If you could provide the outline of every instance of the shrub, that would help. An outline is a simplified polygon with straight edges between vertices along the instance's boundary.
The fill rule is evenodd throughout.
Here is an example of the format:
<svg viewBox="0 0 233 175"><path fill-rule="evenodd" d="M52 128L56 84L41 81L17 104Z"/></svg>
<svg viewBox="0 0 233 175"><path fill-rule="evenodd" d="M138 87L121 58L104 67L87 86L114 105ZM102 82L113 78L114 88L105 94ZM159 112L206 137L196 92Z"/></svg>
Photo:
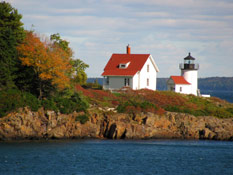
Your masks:
<svg viewBox="0 0 233 175"><path fill-rule="evenodd" d="M146 112L152 112L156 113L159 109L156 105L151 103L147 101L139 102L131 100L127 101L126 102L119 105L118 104L117 110L119 113L123 113L125 112L129 113ZM161 114L161 111L160 112Z"/></svg>
<svg viewBox="0 0 233 175"><path fill-rule="evenodd" d="M51 98L45 99L42 102L42 106L43 106L45 110L52 110L56 112L59 111L64 114L68 114L73 112L75 111L79 112L82 111L86 112L86 111L89 106L89 104L86 99L82 94L78 93L74 93L73 95L62 94L58 94L57 96Z"/></svg>
<svg viewBox="0 0 233 175"><path fill-rule="evenodd" d="M41 107L40 102L35 96L30 93L26 92L24 92L23 94L22 92L23 99L24 107L27 106L29 106L32 111L39 111L37 110Z"/></svg>
<svg viewBox="0 0 233 175"><path fill-rule="evenodd" d="M89 105L86 99L83 95L79 93L75 93L72 95L67 95L67 93L62 95L58 95L55 97L51 97L47 99L43 99L42 101L39 101L35 96L28 92L22 92L17 89L9 89L4 91L0 91L0 117L6 116L5 115L9 112L11 112L21 107L26 107L26 106L30 107L32 111L38 111L42 104L45 110L52 110L57 112L58 110L62 113L66 114L71 113L75 111L80 112L78 111L82 111L86 112L86 111L89 106Z"/></svg>
<svg viewBox="0 0 233 175"><path fill-rule="evenodd" d="M117 97L121 97L122 95L123 94L116 92L111 93Z"/></svg>
<svg viewBox="0 0 233 175"><path fill-rule="evenodd" d="M21 107L25 107L28 106L32 109L30 110L36 111L39 109L40 105L40 101L33 95L27 92L22 92L17 89L7 89L9 90L1 91L0 92L0 117L6 116L5 115L9 112L11 112Z"/></svg>
<svg viewBox="0 0 233 175"><path fill-rule="evenodd" d="M66 98L65 98L60 97L56 98L56 105L60 112L64 114L68 114L74 111L75 111L74 105L75 105L70 99Z"/></svg>
<svg viewBox="0 0 233 175"><path fill-rule="evenodd" d="M142 108L143 112L151 112L159 110L158 109L158 107L154 104L151 103L147 101L145 101L141 103L140 106Z"/></svg>
<svg viewBox="0 0 233 175"><path fill-rule="evenodd" d="M42 100L42 106L43 106L45 110L51 110L57 112L58 112L58 107L57 107L55 102L54 99L55 98L48 98L50 99L46 99Z"/></svg>
<svg viewBox="0 0 233 175"><path fill-rule="evenodd" d="M55 110L53 109L58 110L63 114L68 114L73 112L76 111L78 112L83 111L85 112L89 106L89 105L85 97L78 93L76 93L71 96L71 97L63 97L58 95L58 96L54 98L54 102L53 99L52 99L45 103L45 104L48 109Z"/></svg>
<svg viewBox="0 0 233 175"><path fill-rule="evenodd" d="M223 108L220 108L216 109L214 116L218 117L219 118L228 118L233 117L233 115L229 112Z"/></svg>
<svg viewBox="0 0 233 175"><path fill-rule="evenodd" d="M233 107L229 108L227 108L226 111L227 111L233 115Z"/></svg>
<svg viewBox="0 0 233 175"><path fill-rule="evenodd" d="M204 110L194 110L189 114L193 114L195 116L207 116L208 114L208 112Z"/></svg>
<svg viewBox="0 0 233 175"><path fill-rule="evenodd" d="M76 103L75 110L76 112L83 111L85 112L88 108L89 106L89 104L87 100L83 95L79 93L75 93L71 98L72 102Z"/></svg>
<svg viewBox="0 0 233 175"><path fill-rule="evenodd" d="M23 101L21 97L21 92L19 90L13 89L8 89L10 90L2 91L0 93L0 116L2 117L6 115L7 113L12 111L18 108L23 106Z"/></svg>
<svg viewBox="0 0 233 175"><path fill-rule="evenodd" d="M174 112L183 112L182 109L181 110L179 106L177 106L173 105L175 106L169 105L165 107L166 112L167 111Z"/></svg>
<svg viewBox="0 0 233 175"><path fill-rule="evenodd" d="M85 124L89 119L90 118L86 115L80 115L76 117L75 120L75 121L79 121L81 124Z"/></svg>
<svg viewBox="0 0 233 175"><path fill-rule="evenodd" d="M122 113L126 112L126 107L130 105L128 101L127 102L119 104L117 108L117 112L120 113Z"/></svg>

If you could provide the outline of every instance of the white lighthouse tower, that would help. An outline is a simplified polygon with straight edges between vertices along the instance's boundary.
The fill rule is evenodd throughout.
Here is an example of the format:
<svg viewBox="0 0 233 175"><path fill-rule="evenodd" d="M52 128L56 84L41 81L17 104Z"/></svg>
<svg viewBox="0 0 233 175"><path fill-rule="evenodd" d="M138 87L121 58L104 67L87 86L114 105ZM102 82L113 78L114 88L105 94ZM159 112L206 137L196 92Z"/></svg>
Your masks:
<svg viewBox="0 0 233 175"><path fill-rule="evenodd" d="M181 76L191 85L190 89L190 93L194 95L200 95L200 93L198 89L198 74L199 64L195 64L195 58L192 57L190 53L189 54L188 56L184 58L184 63L181 63L179 67L180 67L181 71Z"/></svg>

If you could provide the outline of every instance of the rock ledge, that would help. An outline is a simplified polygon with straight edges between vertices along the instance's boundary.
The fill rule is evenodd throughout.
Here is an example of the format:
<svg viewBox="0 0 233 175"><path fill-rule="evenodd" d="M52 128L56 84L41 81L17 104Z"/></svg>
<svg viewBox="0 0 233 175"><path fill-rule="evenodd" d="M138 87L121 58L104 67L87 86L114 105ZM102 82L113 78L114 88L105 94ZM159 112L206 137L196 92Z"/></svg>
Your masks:
<svg viewBox="0 0 233 175"><path fill-rule="evenodd" d="M36 139L52 139L75 138L97 138L120 139L197 139L220 140L233 140L233 119L220 119L213 117L197 117L187 114L168 112L161 116L151 113L132 116L125 114L114 114L110 115L102 114L92 114L89 121L83 124L75 120L77 116L82 114L75 112L69 115L59 114L52 111L45 111L41 109L37 112L33 112L25 108L20 110L17 112L11 113L0 119L0 140Z"/></svg>

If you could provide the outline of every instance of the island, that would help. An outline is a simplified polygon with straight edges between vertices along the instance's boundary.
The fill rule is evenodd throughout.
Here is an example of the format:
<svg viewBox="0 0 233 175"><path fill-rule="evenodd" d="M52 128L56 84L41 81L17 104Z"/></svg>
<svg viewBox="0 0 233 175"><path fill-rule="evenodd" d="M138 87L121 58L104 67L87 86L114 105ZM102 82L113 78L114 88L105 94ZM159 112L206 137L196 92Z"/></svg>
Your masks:
<svg viewBox="0 0 233 175"><path fill-rule="evenodd" d="M1 12L1 28L0 47L0 129L0 141L13 140L51 139L95 138L102 139L198 139L221 140L233 140L233 104L215 97L207 98L190 94L182 94L171 91L156 91L156 85L153 79L145 79L146 85L135 88L124 87L120 89L107 88L103 90L101 85L97 82L93 83L86 83L87 77L85 70L89 66L80 59L74 58L74 54L67 41L62 38L59 33L52 34L48 37L42 36L33 30L25 30L21 21L22 15L8 3L4 1L0 2ZM147 65L143 70L148 73L158 71L150 55L144 55L144 63L140 66ZM128 62L124 62L120 61L122 72L128 72L124 69L130 65L131 57L136 55L131 54L128 47ZM138 75L136 68L132 73L124 75ZM130 84L130 79L124 78L126 86ZM114 74L105 73L106 78ZM144 64L148 60L148 64Z"/></svg>

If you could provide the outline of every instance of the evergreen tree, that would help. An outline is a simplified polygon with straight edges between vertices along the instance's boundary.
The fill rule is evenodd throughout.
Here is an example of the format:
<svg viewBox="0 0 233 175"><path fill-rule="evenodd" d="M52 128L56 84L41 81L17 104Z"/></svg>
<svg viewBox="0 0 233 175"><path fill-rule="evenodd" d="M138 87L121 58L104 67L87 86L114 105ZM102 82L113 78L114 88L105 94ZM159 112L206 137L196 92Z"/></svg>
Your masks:
<svg viewBox="0 0 233 175"><path fill-rule="evenodd" d="M16 49L17 45L23 41L25 35L23 27L23 23L20 21L22 17L22 15L18 14L17 10L13 8L10 4L3 1L4 2L0 2L0 90L6 89L7 88L11 88L15 86L14 81L16 77L17 65L18 60L17 57L17 51Z"/></svg>

